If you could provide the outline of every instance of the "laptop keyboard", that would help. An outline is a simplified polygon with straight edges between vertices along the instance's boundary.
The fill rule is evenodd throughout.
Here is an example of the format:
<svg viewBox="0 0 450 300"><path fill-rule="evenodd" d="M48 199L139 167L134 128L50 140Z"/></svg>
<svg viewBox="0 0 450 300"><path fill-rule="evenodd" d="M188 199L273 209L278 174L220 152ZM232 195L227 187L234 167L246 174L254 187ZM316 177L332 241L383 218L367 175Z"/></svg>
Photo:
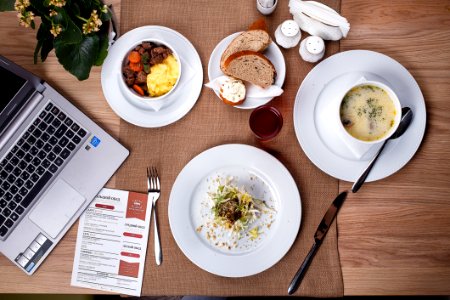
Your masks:
<svg viewBox="0 0 450 300"><path fill-rule="evenodd" d="M0 237L5 237L30 207L36 197L39 193L63 165L73 152L78 149L81 142L87 133L84 129L59 108L55 105L49 102L43 109L6 155L0 163Z"/></svg>

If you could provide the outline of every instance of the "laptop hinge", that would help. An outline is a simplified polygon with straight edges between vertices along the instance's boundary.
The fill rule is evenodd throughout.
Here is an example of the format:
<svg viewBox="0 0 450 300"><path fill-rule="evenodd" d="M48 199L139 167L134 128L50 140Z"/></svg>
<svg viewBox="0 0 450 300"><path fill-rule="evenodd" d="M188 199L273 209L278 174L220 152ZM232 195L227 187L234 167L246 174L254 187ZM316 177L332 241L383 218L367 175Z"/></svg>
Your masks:
<svg viewBox="0 0 450 300"><path fill-rule="evenodd" d="M41 80L39 85L36 87L36 91L42 94L46 88L44 84L46 82L43 80Z"/></svg>
<svg viewBox="0 0 450 300"><path fill-rule="evenodd" d="M31 99L27 103L21 110L11 123L8 126L1 135L0 140L0 149L3 149L7 142L11 139L14 134L37 106L44 97L41 93L35 92Z"/></svg>

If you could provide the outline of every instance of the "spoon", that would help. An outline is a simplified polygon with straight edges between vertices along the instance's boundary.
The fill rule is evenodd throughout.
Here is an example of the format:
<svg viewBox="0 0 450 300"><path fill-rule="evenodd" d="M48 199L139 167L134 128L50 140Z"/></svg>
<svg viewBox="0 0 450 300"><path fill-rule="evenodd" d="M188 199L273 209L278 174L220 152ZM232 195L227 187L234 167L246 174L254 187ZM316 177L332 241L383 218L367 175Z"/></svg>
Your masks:
<svg viewBox="0 0 450 300"><path fill-rule="evenodd" d="M412 110L408 107L403 107L402 110L402 117L399 125L397 129L392 136L385 141L367 167L357 180L353 185L351 190L354 194L359 190L367 178L370 172L378 158L384 149L388 141L402 136L409 126L412 120L413 115Z"/></svg>

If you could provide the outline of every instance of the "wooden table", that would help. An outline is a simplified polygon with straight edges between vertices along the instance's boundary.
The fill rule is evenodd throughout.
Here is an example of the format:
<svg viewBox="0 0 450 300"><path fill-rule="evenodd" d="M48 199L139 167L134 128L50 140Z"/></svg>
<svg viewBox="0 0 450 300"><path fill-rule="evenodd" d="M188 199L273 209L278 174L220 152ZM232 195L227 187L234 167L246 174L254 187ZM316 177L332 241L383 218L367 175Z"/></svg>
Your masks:
<svg viewBox="0 0 450 300"><path fill-rule="evenodd" d="M400 171L387 179L365 185L361 191L349 197L338 217L339 250L343 274L345 295L450 295L450 289L450 158L450 1L408 1L404 0L386 1L379 0L373 1L342 0L341 11L348 19L352 27L349 36L340 42L341 51L352 49L368 49L384 53L396 59L410 71L420 85L426 101L428 122L426 134L421 147L409 164ZM36 32L17 26L15 12L0 13L0 53L45 79L116 138L119 133L119 118L112 112L102 94L100 82L100 68L93 68L89 80L78 82L60 66L52 53L44 64L32 65L32 59ZM0 293L86 293L87 290L71 287L70 282L77 228L75 225L67 234L35 275L28 277L4 257L0 257ZM340 182L338 187L342 190L351 187L349 183ZM114 177L108 185L114 187ZM89 293L98 293L92 289ZM114 0L115 5L121 0Z"/></svg>

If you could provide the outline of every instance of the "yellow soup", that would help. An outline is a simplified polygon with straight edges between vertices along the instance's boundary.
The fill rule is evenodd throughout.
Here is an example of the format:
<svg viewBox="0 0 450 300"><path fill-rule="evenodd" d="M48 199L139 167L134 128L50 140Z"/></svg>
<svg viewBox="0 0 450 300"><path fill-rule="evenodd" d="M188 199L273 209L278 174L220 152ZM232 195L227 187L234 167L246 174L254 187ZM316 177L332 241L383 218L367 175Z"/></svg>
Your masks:
<svg viewBox="0 0 450 300"><path fill-rule="evenodd" d="M172 89L176 82L179 76L179 63L171 53L162 63L154 65L150 68L150 72L147 76L147 83L149 95L153 97L161 96L167 93Z"/></svg>
<svg viewBox="0 0 450 300"><path fill-rule="evenodd" d="M340 117L343 125L347 132L357 139L364 141L375 141L381 139L388 133L395 123L396 110L393 102L386 91L379 87L371 85L363 85L351 89L344 97L340 107Z"/></svg>

